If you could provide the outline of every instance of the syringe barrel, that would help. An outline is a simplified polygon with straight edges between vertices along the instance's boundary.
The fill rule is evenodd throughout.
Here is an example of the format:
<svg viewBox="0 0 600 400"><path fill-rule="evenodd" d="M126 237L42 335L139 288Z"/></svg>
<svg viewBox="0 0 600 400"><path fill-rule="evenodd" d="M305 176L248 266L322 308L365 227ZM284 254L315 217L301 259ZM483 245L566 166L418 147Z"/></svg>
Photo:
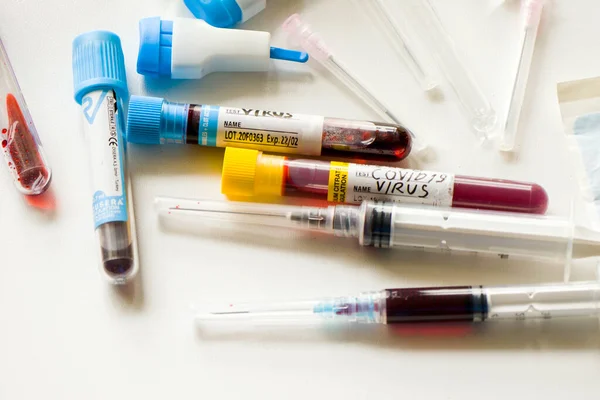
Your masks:
<svg viewBox="0 0 600 400"><path fill-rule="evenodd" d="M100 245L101 267L104 276L113 284L125 284L136 274L138 268L133 213L131 206L131 192L127 179L124 132L124 112L128 95L123 54L119 37L111 32L95 31L80 35L73 41L73 70L75 89L75 100L81 105L84 118L84 129L88 143L91 166L91 179L93 198L94 227Z"/></svg>
<svg viewBox="0 0 600 400"><path fill-rule="evenodd" d="M410 153L412 144L411 133L403 126L395 124L333 118L289 112L220 106L176 103L159 98L136 96L132 96L128 113L127 138L129 142L144 144L191 144L215 147L238 147L289 154L317 155L385 161L396 161L404 159Z"/></svg>
<svg viewBox="0 0 600 400"><path fill-rule="evenodd" d="M384 321L388 324L455 321L476 322L499 320L519 320L542 319L546 320L562 317L574 317L597 316L600 310L600 284L596 282L580 282L582 283L511 286L489 287L475 286L408 288L390 289L385 291Z"/></svg>
<svg viewBox="0 0 600 400"><path fill-rule="evenodd" d="M559 218L527 216L507 213L495 213L480 211L460 211L427 207L415 207L389 203L379 203L367 202L362 205L364 223L360 238L361 244L368 246L383 247L404 247L443 251L480 253L496 255L503 257L532 257L553 260L564 261L570 254L573 237L572 226L568 220Z"/></svg>
<svg viewBox="0 0 600 400"><path fill-rule="evenodd" d="M560 317L592 316L598 314L600 310L600 284L596 282L583 282L579 283L498 287L484 288L487 304L487 320L514 319L518 320L533 319L550 319Z"/></svg>

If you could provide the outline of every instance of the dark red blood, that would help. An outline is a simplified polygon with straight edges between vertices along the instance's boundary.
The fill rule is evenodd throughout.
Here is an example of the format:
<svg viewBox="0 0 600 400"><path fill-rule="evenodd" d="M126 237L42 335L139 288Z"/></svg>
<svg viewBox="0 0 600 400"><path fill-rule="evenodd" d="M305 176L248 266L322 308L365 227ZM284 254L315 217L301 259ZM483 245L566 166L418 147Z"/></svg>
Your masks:
<svg viewBox="0 0 600 400"><path fill-rule="evenodd" d="M486 179L462 176L456 176L455 180L452 206L457 207L503 211L510 212L517 212L539 214L544 214L548 207L548 196L544 188L539 185L532 183L495 179Z"/></svg>
<svg viewBox="0 0 600 400"><path fill-rule="evenodd" d="M471 287L464 286L462 287L443 287L392 289L387 290L388 295L386 299L386 320L388 324L440 321L473 321L475 316L486 310L486 305L477 303Z"/></svg>
<svg viewBox="0 0 600 400"><path fill-rule="evenodd" d="M8 94L6 98L6 105L9 123L7 146L10 157L15 165L15 169L22 187L26 190L40 193L44 190L48 183L50 174L39 151L37 140L29 128L28 122L25 117L16 99L12 94Z"/></svg>
<svg viewBox="0 0 600 400"><path fill-rule="evenodd" d="M461 176L456 176L455 180L452 206L466 208L525 213L544 214L548 206L548 196L544 189L539 185L532 183ZM284 163L284 195L302 196L327 201L330 167L330 162L300 159L292 160L286 159Z"/></svg>
<svg viewBox="0 0 600 400"><path fill-rule="evenodd" d="M7 140L3 140L2 143L2 147L4 148L6 147L8 143Z"/></svg>
<svg viewBox="0 0 600 400"><path fill-rule="evenodd" d="M329 178L330 166L330 162L325 161L307 160L290 160L286 159L284 163L284 195L306 196L323 200L327 200Z"/></svg>
<svg viewBox="0 0 600 400"><path fill-rule="evenodd" d="M394 335L406 337L464 337L474 332L473 325L463 322L445 322L425 322L417 323L397 324L390 327L390 330Z"/></svg>
<svg viewBox="0 0 600 400"><path fill-rule="evenodd" d="M401 125L377 122L348 120L329 118L325 118L322 136L322 155L330 157L342 157L363 160L392 161L399 161L408 156L412 147L412 137L410 131Z"/></svg>

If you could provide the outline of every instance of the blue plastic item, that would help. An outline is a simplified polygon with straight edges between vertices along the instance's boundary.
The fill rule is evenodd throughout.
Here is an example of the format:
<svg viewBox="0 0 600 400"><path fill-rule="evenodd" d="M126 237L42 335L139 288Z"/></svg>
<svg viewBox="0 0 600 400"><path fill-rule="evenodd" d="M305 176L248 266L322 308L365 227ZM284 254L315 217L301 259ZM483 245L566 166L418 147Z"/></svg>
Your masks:
<svg viewBox="0 0 600 400"><path fill-rule="evenodd" d="M140 74L156 78L162 76L167 77L171 77L172 50L173 28L173 22L169 20L161 20L160 17L152 17L140 20L139 24L140 38L140 45L137 63L137 70Z"/></svg>
<svg viewBox="0 0 600 400"><path fill-rule="evenodd" d="M185 4L195 17L204 20L209 24L216 27L225 28L231 27L241 22L243 18L243 13L242 9L236 0L184 0Z"/></svg>
<svg viewBox="0 0 600 400"><path fill-rule="evenodd" d="M77 103L81 104L83 97L90 92L101 89L110 89L115 91L121 100L126 101L129 96L126 77L124 58L119 37L114 33L106 31L93 31L77 36L73 41L73 57L72 61L74 90L74 96Z"/></svg>
<svg viewBox="0 0 600 400"><path fill-rule="evenodd" d="M187 127L188 115L185 104L173 103L168 102L161 98L137 96L132 96L130 101L127 128L127 140L134 143L143 144L183 143Z"/></svg>

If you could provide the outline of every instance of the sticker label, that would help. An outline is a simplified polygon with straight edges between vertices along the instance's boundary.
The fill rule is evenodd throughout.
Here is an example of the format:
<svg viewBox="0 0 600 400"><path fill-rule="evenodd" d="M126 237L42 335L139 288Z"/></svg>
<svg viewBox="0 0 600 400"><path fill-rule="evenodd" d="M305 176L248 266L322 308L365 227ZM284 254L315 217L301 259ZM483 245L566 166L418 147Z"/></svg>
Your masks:
<svg viewBox="0 0 600 400"><path fill-rule="evenodd" d="M328 201L332 202L343 203L347 202L346 197L347 197L348 179L348 170L349 164L341 162L330 162L331 167L329 176L328 197Z"/></svg>
<svg viewBox="0 0 600 400"><path fill-rule="evenodd" d="M201 110L198 125L198 143L202 145L222 147L230 146L250 148L258 150L292 154L320 155L321 153L324 117L254 109L223 107L205 105L192 107Z"/></svg>
<svg viewBox="0 0 600 400"><path fill-rule="evenodd" d="M115 95L112 91L95 91L83 98L82 104L85 121L85 132L89 140L92 175L94 224L96 228L105 223L117 221L126 222L128 218L126 196L124 185L123 156L123 139L119 128Z"/></svg>
<svg viewBox="0 0 600 400"><path fill-rule="evenodd" d="M448 207L452 205L454 182L454 175L435 172L379 166L340 163L332 162L329 178L328 201L333 202L341 202L358 204L365 200L378 201L388 201L405 203L420 204L443 207Z"/></svg>

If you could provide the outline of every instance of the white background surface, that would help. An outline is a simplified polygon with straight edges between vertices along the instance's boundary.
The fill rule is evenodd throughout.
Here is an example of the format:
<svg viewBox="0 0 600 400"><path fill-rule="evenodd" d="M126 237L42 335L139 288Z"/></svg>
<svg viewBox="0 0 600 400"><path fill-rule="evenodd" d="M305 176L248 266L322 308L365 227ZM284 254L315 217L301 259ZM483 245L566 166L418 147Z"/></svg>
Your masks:
<svg viewBox="0 0 600 400"><path fill-rule="evenodd" d="M54 213L44 214L30 208L14 189L7 170L0 174L0 399L103 399L228 398L232 399L381 398L496 399L531 397L541 399L597 399L600 390L598 326L588 321L567 326L555 323L521 329L496 326L467 333L395 336L382 329L336 334L302 331L215 336L194 330L188 304L302 298L415 285L464 284L510 284L561 280L561 267L507 262L490 264L486 259L395 252L378 254L358 248L354 241L305 239L292 241L290 236L262 238L256 233L241 236L219 230L179 233L161 228L151 204L156 195L219 198L222 149L130 146L130 168L133 178L142 274L135 286L122 293L104 283L98 271L92 223L89 176L80 111L72 98L71 43L76 34L95 29L109 29L122 36L131 94L153 94L177 101L273 109L362 119L375 117L322 70L278 63L269 74L215 74L196 82L146 82L135 71L138 19L163 13L170 2L154 0L1 0L0 30L53 168L52 192L57 201ZM492 149L480 149L449 94L444 102L430 103L364 16L346 0L270 0L268 9L243 27L272 31L274 45L286 44L278 28L288 15L299 10L343 59L391 103L413 129L431 141L439 157L426 168L465 174L534 181L546 186L551 199L549 214L566 216L572 183L555 92L555 82L599 75L600 3L596 0L555 0L545 17L534 60L522 128L527 132L520 159L508 162ZM435 0L442 18L499 113L506 109L515 54L518 9L496 0ZM573 279L593 279L591 268L578 268Z"/></svg>

